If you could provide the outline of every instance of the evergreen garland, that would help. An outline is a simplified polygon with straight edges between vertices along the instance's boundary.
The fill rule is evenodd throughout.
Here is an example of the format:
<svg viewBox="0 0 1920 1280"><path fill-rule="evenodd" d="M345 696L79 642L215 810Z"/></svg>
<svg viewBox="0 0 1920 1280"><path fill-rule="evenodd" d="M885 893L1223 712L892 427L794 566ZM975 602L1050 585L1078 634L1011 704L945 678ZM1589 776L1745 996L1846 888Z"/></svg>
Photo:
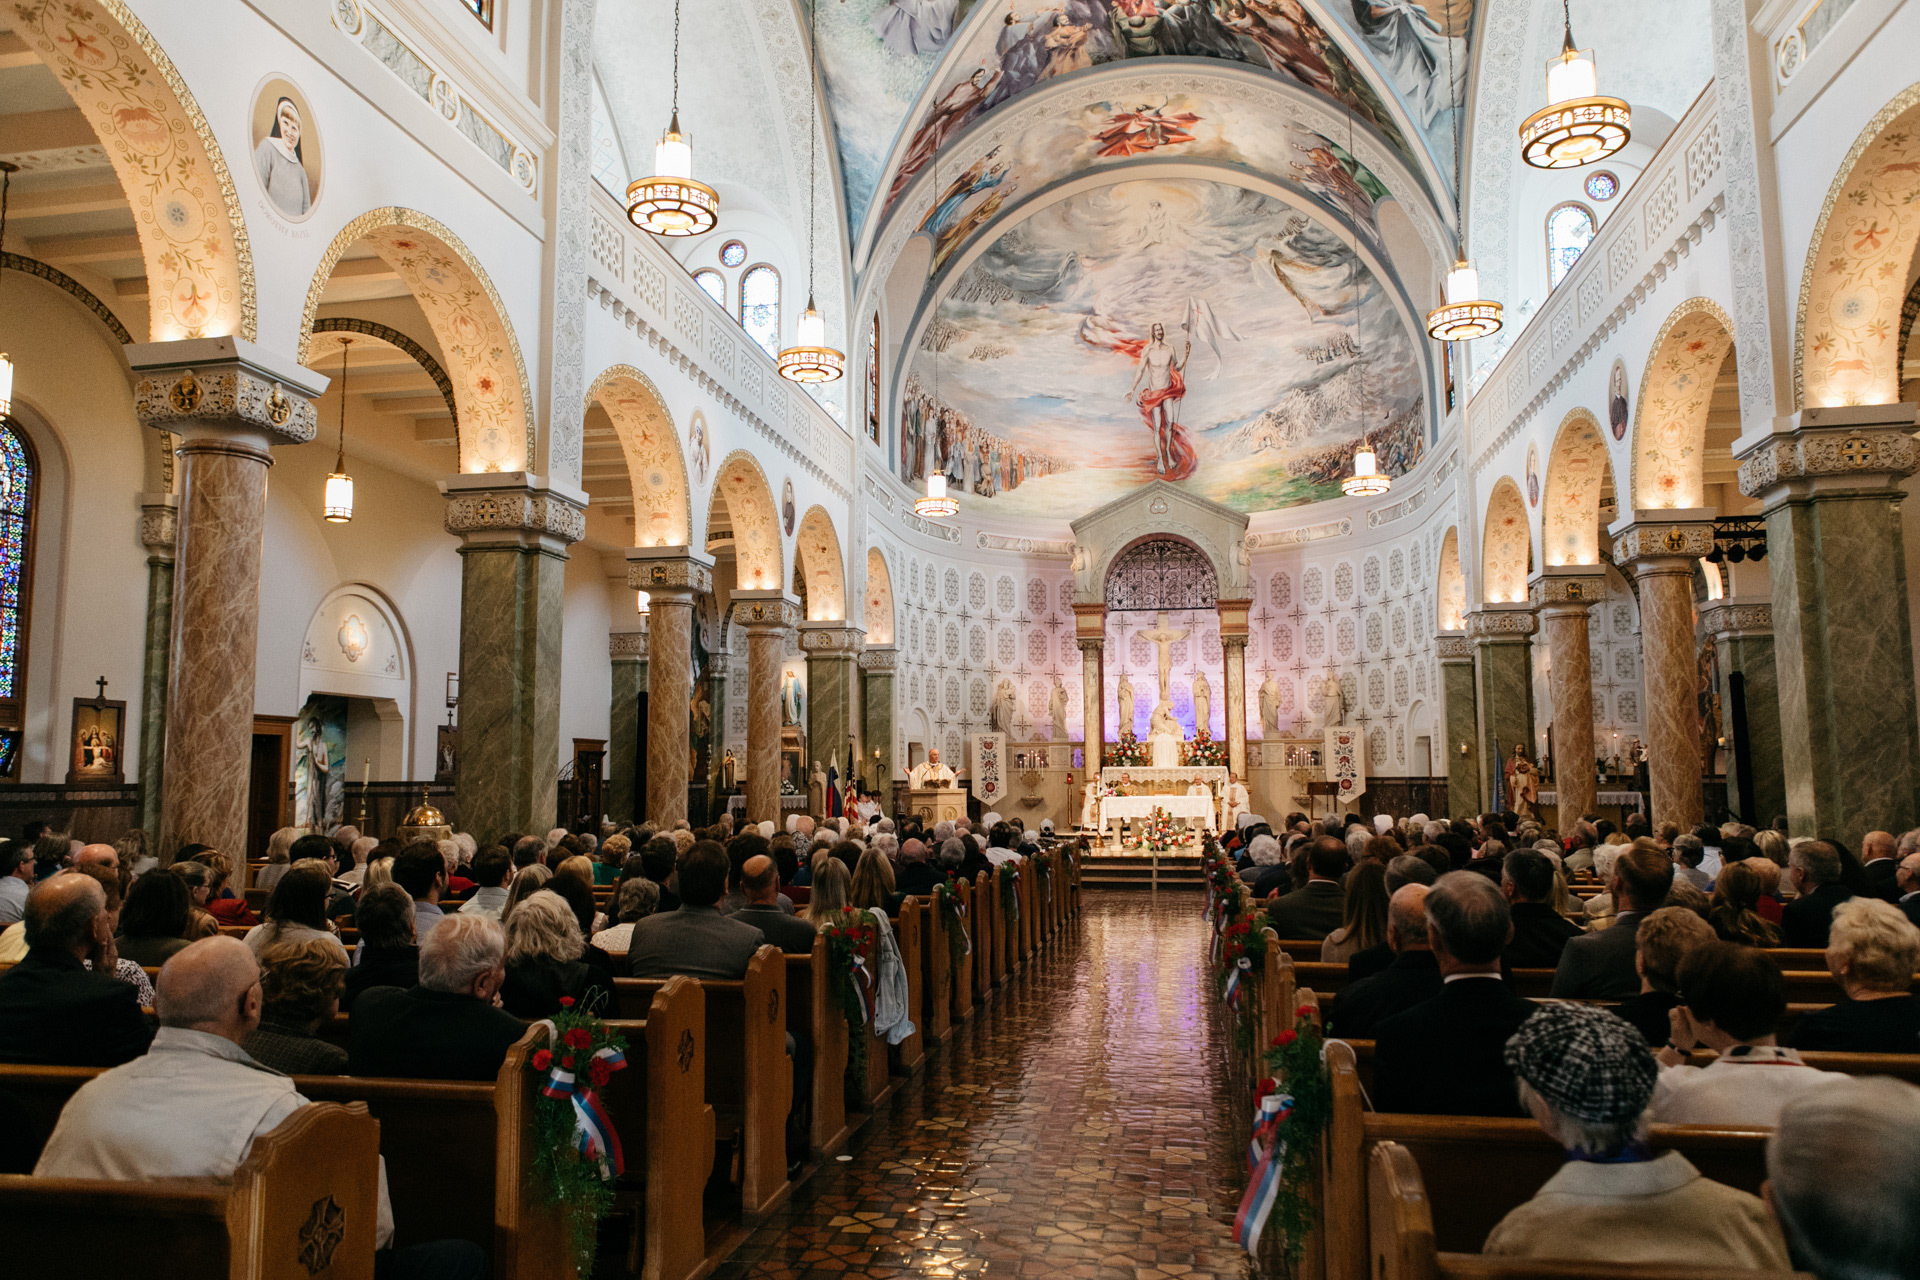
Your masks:
<svg viewBox="0 0 1920 1280"><path fill-rule="evenodd" d="M531 1056L531 1068L548 1076L534 1102L535 1154L532 1174L538 1198L561 1211L573 1253L574 1268L580 1280L588 1280L593 1275L599 1223L613 1208L615 1179L621 1170L618 1141L595 1093L605 1087L612 1072L624 1066L625 1039L594 1015L576 1010L572 997L562 997L562 1010L550 1020L554 1027L553 1047L538 1050ZM588 1117L605 1126L612 1148L588 1128Z"/></svg>

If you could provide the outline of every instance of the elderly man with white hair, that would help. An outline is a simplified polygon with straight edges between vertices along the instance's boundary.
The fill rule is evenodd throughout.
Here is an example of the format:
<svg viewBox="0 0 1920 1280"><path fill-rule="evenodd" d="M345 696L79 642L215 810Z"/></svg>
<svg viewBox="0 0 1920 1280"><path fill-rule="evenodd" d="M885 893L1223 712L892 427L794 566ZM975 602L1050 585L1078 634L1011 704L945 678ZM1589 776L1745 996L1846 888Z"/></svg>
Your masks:
<svg viewBox="0 0 1920 1280"><path fill-rule="evenodd" d="M245 944L234 938L214 937L197 941L170 958L157 979L155 1005L161 1027L147 1054L87 1081L68 1102L33 1172L39 1177L143 1181L171 1178L231 1178L256 1141L308 1104L289 1077L257 1063L240 1045L259 1024L263 1000L257 961ZM468 1240L439 1240L389 1252L394 1228L383 1160L377 1166L376 1270L381 1280L477 1280L488 1272L485 1250Z"/></svg>
<svg viewBox="0 0 1920 1280"><path fill-rule="evenodd" d="M350 1070L353 1075L493 1081L509 1049L527 1026L494 1004L505 979L505 933L499 922L484 916L449 915L419 942L419 984L411 989L373 988L357 998L350 1021Z"/></svg>
<svg viewBox="0 0 1920 1280"><path fill-rule="evenodd" d="M1781 1228L1793 1266L1824 1280L1905 1280L1920 1274L1920 1217L1912 1209L1920 1200L1920 1089L1891 1077L1842 1076L1786 1105L1766 1149L1767 1174L1761 1193Z"/></svg>

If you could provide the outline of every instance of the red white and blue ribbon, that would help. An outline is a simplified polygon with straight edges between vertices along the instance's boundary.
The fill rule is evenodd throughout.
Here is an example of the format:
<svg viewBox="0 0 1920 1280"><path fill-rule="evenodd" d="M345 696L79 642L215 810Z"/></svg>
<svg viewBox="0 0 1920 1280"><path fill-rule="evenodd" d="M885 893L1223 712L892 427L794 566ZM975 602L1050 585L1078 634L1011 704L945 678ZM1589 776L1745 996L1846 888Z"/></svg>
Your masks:
<svg viewBox="0 0 1920 1280"><path fill-rule="evenodd" d="M1229 971L1222 998L1231 1005L1237 1005L1243 973L1250 971L1251 965L1249 958L1242 956Z"/></svg>
<svg viewBox="0 0 1920 1280"><path fill-rule="evenodd" d="M852 962L852 977L855 991L859 999L861 1008L863 1025L872 1023L875 1006L875 989L872 975L867 966L865 958L855 952Z"/></svg>
<svg viewBox="0 0 1920 1280"><path fill-rule="evenodd" d="M542 1090L544 1097L571 1101L575 1120L574 1144L582 1157L597 1162L603 1179L625 1172L623 1154L617 1130L592 1086L579 1084L576 1072L560 1067L560 1058L556 1056ZM597 1051L590 1060L603 1063L608 1072L623 1070L626 1064L623 1052L608 1047Z"/></svg>
<svg viewBox="0 0 1920 1280"><path fill-rule="evenodd" d="M1262 1098L1254 1117L1254 1128L1248 1156L1250 1174L1248 1187L1234 1219L1231 1238L1251 1255L1257 1254L1260 1237L1278 1196L1286 1148L1283 1126L1293 1107L1291 1095L1271 1093Z"/></svg>

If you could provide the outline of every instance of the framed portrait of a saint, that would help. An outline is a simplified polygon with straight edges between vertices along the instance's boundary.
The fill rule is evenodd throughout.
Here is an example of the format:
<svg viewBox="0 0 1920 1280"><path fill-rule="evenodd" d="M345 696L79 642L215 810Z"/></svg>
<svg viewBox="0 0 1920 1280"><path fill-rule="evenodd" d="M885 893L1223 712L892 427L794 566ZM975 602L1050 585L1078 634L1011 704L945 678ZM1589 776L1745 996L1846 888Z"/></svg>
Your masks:
<svg viewBox="0 0 1920 1280"><path fill-rule="evenodd" d="M125 701L77 698L73 702L72 734L66 786L124 786L123 746L125 739Z"/></svg>

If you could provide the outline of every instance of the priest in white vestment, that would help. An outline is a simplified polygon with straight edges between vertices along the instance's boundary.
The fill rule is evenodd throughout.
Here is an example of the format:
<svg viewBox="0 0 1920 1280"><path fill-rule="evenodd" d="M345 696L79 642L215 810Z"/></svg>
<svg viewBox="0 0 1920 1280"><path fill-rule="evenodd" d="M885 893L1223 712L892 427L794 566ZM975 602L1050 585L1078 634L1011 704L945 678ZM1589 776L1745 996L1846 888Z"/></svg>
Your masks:
<svg viewBox="0 0 1920 1280"><path fill-rule="evenodd" d="M1212 799L1211 787L1201 778L1196 776L1187 789L1187 795L1192 796L1203 796ZM1211 803L1208 816L1201 825L1209 829L1213 828ZM1196 819L1189 819L1189 826L1194 823L1202 820Z"/></svg>
<svg viewBox="0 0 1920 1280"><path fill-rule="evenodd" d="M935 748L929 751L927 759L913 768L909 776L910 786L915 790L942 787L953 787L957 780L953 770L941 762L939 749Z"/></svg>
<svg viewBox="0 0 1920 1280"><path fill-rule="evenodd" d="M1230 773L1228 783L1224 795L1224 810L1222 818L1222 830L1232 831L1239 816L1250 811L1250 799L1248 790L1235 774Z"/></svg>

